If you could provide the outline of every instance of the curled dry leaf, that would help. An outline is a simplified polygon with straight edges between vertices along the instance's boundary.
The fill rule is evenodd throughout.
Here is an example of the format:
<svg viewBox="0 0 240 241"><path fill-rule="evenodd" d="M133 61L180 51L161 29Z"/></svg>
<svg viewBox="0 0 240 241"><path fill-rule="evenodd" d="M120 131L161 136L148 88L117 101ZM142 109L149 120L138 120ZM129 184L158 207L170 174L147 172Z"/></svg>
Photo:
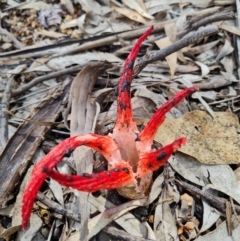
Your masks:
<svg viewBox="0 0 240 241"><path fill-rule="evenodd" d="M41 10L39 13L39 20L42 25L47 28L48 27L54 25L62 24L61 23L62 19L60 15L58 14L64 13L60 5L56 4L55 3L51 9Z"/></svg>
<svg viewBox="0 0 240 241"><path fill-rule="evenodd" d="M233 73L235 66L233 58L230 56L224 56L226 57L222 58L220 62L223 66L226 72L231 73Z"/></svg>
<svg viewBox="0 0 240 241"><path fill-rule="evenodd" d="M199 61L195 61L195 62L201 69L202 73L202 77L205 77L208 73L209 75L210 70L208 66L207 65L202 63Z"/></svg>
<svg viewBox="0 0 240 241"><path fill-rule="evenodd" d="M129 1L125 0L121 1L127 6L132 9L133 9L143 16L144 17L152 20L153 18L154 20L154 17L148 14L140 5L137 1L133 0Z"/></svg>
<svg viewBox="0 0 240 241"><path fill-rule="evenodd" d="M168 64L170 69L171 77L173 77L176 69L177 58L177 54L175 51L174 53L166 57L166 60ZM156 41L155 42L160 49L162 49L166 47L171 45L172 43L168 37L167 37L160 39Z"/></svg>
<svg viewBox="0 0 240 241"><path fill-rule="evenodd" d="M169 200L163 193L159 199L159 206L158 204L155 211L154 224L154 232L156 237L160 237L162 238L157 240L165 241L178 240L178 236L177 232L176 221L171 209L170 208L168 200Z"/></svg>
<svg viewBox="0 0 240 241"><path fill-rule="evenodd" d="M122 8L114 7L114 10L130 19L134 21L139 22L145 24L146 22L146 20L138 13L130 9L126 8Z"/></svg>
<svg viewBox="0 0 240 241"><path fill-rule="evenodd" d="M203 211L204 209L203 215L202 226L200 230L200 233L202 233L209 229L217 221L220 216L219 212L212 207L206 202L203 200L202 199L203 207Z"/></svg>
<svg viewBox="0 0 240 241"><path fill-rule="evenodd" d="M224 45L220 51L216 58L216 61L220 60L222 58L227 55L228 55L233 52L234 49L231 44L230 41L229 42L226 38Z"/></svg>

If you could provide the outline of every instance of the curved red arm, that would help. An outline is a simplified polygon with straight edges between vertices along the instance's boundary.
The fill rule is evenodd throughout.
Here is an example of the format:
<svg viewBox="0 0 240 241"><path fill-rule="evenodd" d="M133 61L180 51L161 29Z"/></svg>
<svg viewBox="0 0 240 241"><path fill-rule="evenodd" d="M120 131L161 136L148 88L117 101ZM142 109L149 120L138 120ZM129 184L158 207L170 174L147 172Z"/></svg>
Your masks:
<svg viewBox="0 0 240 241"><path fill-rule="evenodd" d="M173 107L180 103L184 98L193 93L197 91L199 89L196 87L191 87L183 90L174 95L174 96L163 104L153 115L145 127L141 132L139 135L140 142L137 147L140 152L144 151L143 146L151 147L154 137L160 125L164 122L166 113L170 111L172 107Z"/></svg>
<svg viewBox="0 0 240 241"><path fill-rule="evenodd" d="M183 137L176 140L170 144L167 145L155 151L143 153L140 154L140 158L139 163L138 170L137 172L140 178L148 174L150 170L151 171L155 171L158 170L161 166L165 165L171 155L175 152L183 145L186 143L186 138Z"/></svg>
<svg viewBox="0 0 240 241"><path fill-rule="evenodd" d="M153 26L151 26L137 41L124 63L123 72L121 76L120 81L117 88L117 119L115 128L117 128L128 127L132 122L132 116L131 95L130 88L131 86L132 78L134 63L142 43L152 31L153 30Z"/></svg>
<svg viewBox="0 0 240 241"><path fill-rule="evenodd" d="M112 164L116 163L121 160L121 156L118 147L112 138L108 136L102 136L94 134L86 134L88 135L70 137L62 142L54 148L42 159L35 165L29 182L25 189L23 197L22 214L22 227L24 231L27 227L34 201L36 197L38 191L41 187L46 177L46 174L42 173L42 168L47 167L51 169L55 167L62 159L66 153L73 151L77 147L83 145L90 147L94 149L100 153Z"/></svg>
<svg viewBox="0 0 240 241"><path fill-rule="evenodd" d="M93 192L97 191L101 189L115 189L135 182L134 175L132 169L128 163L123 161L112 169L108 171L104 171L100 173L93 174L73 175L64 175L45 166L42 170L48 176L52 178L61 184L67 187L71 187L78 190L88 192Z"/></svg>

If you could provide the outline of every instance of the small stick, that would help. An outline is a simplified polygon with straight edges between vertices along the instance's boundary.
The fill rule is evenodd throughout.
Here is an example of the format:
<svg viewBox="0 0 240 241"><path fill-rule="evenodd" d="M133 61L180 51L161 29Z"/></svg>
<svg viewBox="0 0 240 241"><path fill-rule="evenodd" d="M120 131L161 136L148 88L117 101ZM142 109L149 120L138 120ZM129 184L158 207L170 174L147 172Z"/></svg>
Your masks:
<svg viewBox="0 0 240 241"><path fill-rule="evenodd" d="M233 199L234 198L230 197L230 204L231 202L233 212L239 224L240 224L240 217L237 215L233 201Z"/></svg>
<svg viewBox="0 0 240 241"><path fill-rule="evenodd" d="M191 33L186 36L173 44L165 48L158 51L155 51L147 54L141 58L139 58L134 68L134 74L132 75L137 76L142 70L142 69L150 63L154 62L158 60L162 60L167 56L187 46L200 40L201 39L218 33L218 29L217 26L212 25L212 26L203 27L197 31L193 33Z"/></svg>
<svg viewBox="0 0 240 241"><path fill-rule="evenodd" d="M16 89L11 92L11 96L14 97L23 93L31 88L36 85L43 82L43 81L50 80L48 79L59 77L68 74L76 73L80 71L84 66L85 65L79 65L73 67L51 73L38 77L34 78L33 80L26 84Z"/></svg>
<svg viewBox="0 0 240 241"><path fill-rule="evenodd" d="M179 39L183 37L185 35L191 31L198 29L198 28L214 22L222 21L226 20L230 20L235 19L235 16L233 12L229 12L231 13L226 13L210 16L203 19L199 21L192 24L193 25L188 26L188 28L178 33L177 34L177 38Z"/></svg>
<svg viewBox="0 0 240 241"><path fill-rule="evenodd" d="M23 47L22 43L16 39L16 37L5 29L4 30L1 26L0 28L0 34L6 35L9 39L11 39L14 44L15 44L17 48L22 49Z"/></svg>
<svg viewBox="0 0 240 241"><path fill-rule="evenodd" d="M228 201L224 198L217 197L208 193L207 193L196 187L190 184L177 180L175 180L180 186L191 193L195 195L199 195L202 197L208 202L220 211L224 213L225 213L226 207L226 201ZM240 206L238 205L233 205L234 208L237 213L240 213Z"/></svg>
<svg viewBox="0 0 240 241"><path fill-rule="evenodd" d="M37 196L37 200L41 202L45 205L51 210L73 220L77 222L81 222L81 217L80 213L75 213L71 210L70 209L66 209L61 205L55 202L48 198L40 192L38 192Z"/></svg>
<svg viewBox="0 0 240 241"><path fill-rule="evenodd" d="M129 241L154 241L151 239L147 239L139 237L134 236L124 231L120 230L116 229L118 228L112 227L110 227L108 226L103 229L104 232L110 235L118 240Z"/></svg>
<svg viewBox="0 0 240 241"><path fill-rule="evenodd" d="M125 40L138 38L140 36L150 27L148 26L142 28L124 32L122 33L120 33L110 36L104 38L89 42L84 43L78 47L75 48L70 50L66 50L66 51L60 54L56 54L52 56L53 58L56 57L63 56L80 52L84 51L98 47L110 45L111 44L119 39L123 39ZM164 29L164 25L171 22L174 22L178 19L173 19L175 20L170 20L159 23L154 24L154 31L153 29L152 33L157 33L163 30Z"/></svg>
<svg viewBox="0 0 240 241"><path fill-rule="evenodd" d="M2 98L0 112L0 147L4 147L6 144L8 140L8 113L7 113L9 105L10 98L10 92L13 80L14 80L13 76L11 76L8 80Z"/></svg>

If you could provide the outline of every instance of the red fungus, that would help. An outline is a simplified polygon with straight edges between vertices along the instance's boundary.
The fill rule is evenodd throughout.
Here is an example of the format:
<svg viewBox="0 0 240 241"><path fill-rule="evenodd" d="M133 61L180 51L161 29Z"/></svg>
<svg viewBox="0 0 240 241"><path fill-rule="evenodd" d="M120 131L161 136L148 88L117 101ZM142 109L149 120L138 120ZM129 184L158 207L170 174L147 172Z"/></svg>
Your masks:
<svg viewBox="0 0 240 241"><path fill-rule="evenodd" d="M150 27L143 36L139 38L125 62L122 75L117 90L117 121L112 133L107 136L102 136L94 134L81 135L68 138L51 150L48 154L36 164L32 172L31 178L26 188L23 196L22 217L22 227L24 231L27 227L36 195L48 175L63 185L87 192L93 192L102 189L116 189L125 196L133 198L137 198L145 195L146 190L149 186L152 172L165 164L170 156L186 142L186 138L181 138L168 145L157 150L151 150L154 136L158 128L165 119L165 115L171 108L179 103L188 95L196 91L197 87L191 87L179 92L175 96L160 107L152 117L144 129L139 133L136 123L133 120L131 102L131 94L130 89L131 85L134 62L139 51L141 44L151 32L154 27ZM53 169L61 160L66 153L82 145L90 147L102 154L111 165L111 169L98 174L66 175L61 174L53 170ZM126 190L131 190L130 195Z"/></svg>

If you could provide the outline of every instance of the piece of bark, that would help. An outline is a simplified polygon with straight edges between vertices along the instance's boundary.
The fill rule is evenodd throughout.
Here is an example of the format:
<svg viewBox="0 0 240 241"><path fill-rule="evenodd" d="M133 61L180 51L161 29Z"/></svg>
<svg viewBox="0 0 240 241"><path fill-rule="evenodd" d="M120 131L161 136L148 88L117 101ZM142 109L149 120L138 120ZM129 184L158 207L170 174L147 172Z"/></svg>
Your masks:
<svg viewBox="0 0 240 241"><path fill-rule="evenodd" d="M51 126L46 126L36 125L25 120L19 127L15 134L10 138L0 156L0 202L2 206L6 203L9 194L13 191L14 187L18 184L19 180L26 169L30 165L32 157L34 156L35 152L44 138L45 134L50 130ZM63 102L67 96L70 88L70 81L68 80L64 82L63 87L58 87L51 91L33 111L28 118L29 119L35 121L50 122L54 122L64 108Z"/></svg>

